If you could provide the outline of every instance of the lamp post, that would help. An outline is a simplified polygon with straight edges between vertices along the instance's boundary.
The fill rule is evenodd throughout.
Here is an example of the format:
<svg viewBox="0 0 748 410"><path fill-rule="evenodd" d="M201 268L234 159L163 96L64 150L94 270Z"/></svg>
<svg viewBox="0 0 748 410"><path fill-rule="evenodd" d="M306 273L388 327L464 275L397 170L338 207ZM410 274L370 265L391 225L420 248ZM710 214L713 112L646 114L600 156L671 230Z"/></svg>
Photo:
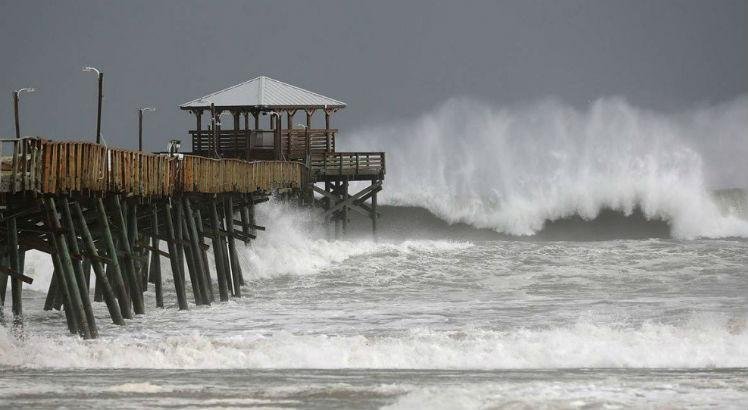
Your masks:
<svg viewBox="0 0 748 410"><path fill-rule="evenodd" d="M155 111L155 108L151 107L142 107L138 109L138 147L139 151L143 152L143 138L142 140L143 132L143 111Z"/></svg>
<svg viewBox="0 0 748 410"><path fill-rule="evenodd" d="M15 121L15 129L16 139L20 139L19 113L19 104L20 94L23 92L32 93L36 90L33 88L21 88L21 89L14 91L13 94L14 113Z"/></svg>
<svg viewBox="0 0 748 410"><path fill-rule="evenodd" d="M102 101L103 77L103 73L95 67L87 66L82 69L85 72L94 72L97 74L98 82L98 98L97 119L96 142L98 145L101 141L101 123Z"/></svg>

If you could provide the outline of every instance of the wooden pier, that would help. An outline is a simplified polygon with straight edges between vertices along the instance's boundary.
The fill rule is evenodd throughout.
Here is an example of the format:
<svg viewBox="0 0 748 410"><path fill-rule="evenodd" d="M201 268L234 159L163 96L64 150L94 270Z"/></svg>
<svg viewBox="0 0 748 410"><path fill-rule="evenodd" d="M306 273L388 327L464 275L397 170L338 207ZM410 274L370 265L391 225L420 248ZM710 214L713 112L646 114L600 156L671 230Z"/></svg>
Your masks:
<svg viewBox="0 0 748 410"><path fill-rule="evenodd" d="M54 269L43 309L64 310L68 331L90 339L99 335L91 303L105 302L112 322L122 326L135 315L146 314L144 293L152 287L157 308L163 308L164 275L161 269L161 258L168 258L179 310L187 310L190 302L202 306L240 296L245 282L236 242L250 243L264 227L256 225L253 208L275 193L303 204L322 207L325 221L335 226L335 237L345 233L349 210L369 216L376 233L377 199L385 173L384 152L336 152L335 143L336 130L330 128L330 115L345 104L265 77L258 78L229 89L241 99L239 105L215 104L226 100L221 91L181 106L197 115L197 129L190 132L193 147L192 154L174 153L154 154L106 147L92 142L56 141L33 137L0 139L0 320L4 320L5 294L10 281L13 324L22 325L22 285L34 280L24 274L25 253L32 249L50 254ZM221 131L220 116L226 109L233 114L235 129ZM325 113L325 129L312 129L312 116L317 109ZM293 128L293 115L300 109L306 113L306 127ZM354 195L349 195L349 182L368 181L369 185ZM270 118L271 130L259 129L260 117ZM201 119L205 110L210 111L209 125L204 133ZM215 273L208 262L208 251L213 253ZM280 118L286 112L288 126L284 131ZM95 289L91 289L91 271L96 279ZM246 126L242 131L240 119L243 114ZM250 114L255 128L248 128ZM266 99L252 97L252 92Z"/></svg>

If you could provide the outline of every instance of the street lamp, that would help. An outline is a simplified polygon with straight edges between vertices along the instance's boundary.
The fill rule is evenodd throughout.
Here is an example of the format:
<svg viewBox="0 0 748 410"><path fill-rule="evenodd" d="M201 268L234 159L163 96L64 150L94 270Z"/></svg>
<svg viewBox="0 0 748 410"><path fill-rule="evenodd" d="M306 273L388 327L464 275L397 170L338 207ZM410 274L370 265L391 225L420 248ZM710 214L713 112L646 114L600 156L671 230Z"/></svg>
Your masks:
<svg viewBox="0 0 748 410"><path fill-rule="evenodd" d="M142 138L143 132L143 112L146 111L155 111L156 109L152 107L140 107L142 108L138 108L138 119L139 123L138 140L139 144L138 147L139 151L143 152L143 142Z"/></svg>
<svg viewBox="0 0 748 410"><path fill-rule="evenodd" d="M98 145L101 140L101 123L102 101L103 75L101 71L94 67L86 66L81 69L85 72L94 72L97 74L98 82L98 100L97 119L96 142Z"/></svg>
<svg viewBox="0 0 748 410"><path fill-rule="evenodd" d="M35 92L35 88L21 88L21 89L14 91L13 94L14 113L15 119L15 127L16 139L20 139L19 115L19 101L21 92L31 93Z"/></svg>

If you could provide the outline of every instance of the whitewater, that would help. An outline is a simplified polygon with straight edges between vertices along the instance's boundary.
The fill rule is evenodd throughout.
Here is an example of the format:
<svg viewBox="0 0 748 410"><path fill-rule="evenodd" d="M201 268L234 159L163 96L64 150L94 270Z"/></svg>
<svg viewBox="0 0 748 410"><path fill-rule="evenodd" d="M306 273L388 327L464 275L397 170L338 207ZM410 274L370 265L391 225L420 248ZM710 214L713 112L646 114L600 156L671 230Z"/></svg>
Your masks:
<svg viewBox="0 0 748 410"><path fill-rule="evenodd" d="M674 113L652 112L612 97L579 109L554 100L504 108L468 99L451 99L411 122L361 129L348 138L350 147L379 145L388 155L379 240L370 238L368 220L354 219L346 239L327 239L317 212L274 201L257 207L258 223L267 227L250 246L240 245L240 260L247 282L243 298L178 312L172 284L166 280L165 309L156 309L152 288L146 292L147 313L120 327L110 324L104 304L94 304L101 338L87 341L64 334L64 314L41 310L51 274L51 261L42 253L28 252L25 270L35 283L26 289L24 327L0 326L0 407L100 407L437 408L608 408L635 407L745 408L748 398L748 231L745 188L748 184L744 130L748 115L747 99ZM171 272L168 261L162 260L162 272Z"/></svg>

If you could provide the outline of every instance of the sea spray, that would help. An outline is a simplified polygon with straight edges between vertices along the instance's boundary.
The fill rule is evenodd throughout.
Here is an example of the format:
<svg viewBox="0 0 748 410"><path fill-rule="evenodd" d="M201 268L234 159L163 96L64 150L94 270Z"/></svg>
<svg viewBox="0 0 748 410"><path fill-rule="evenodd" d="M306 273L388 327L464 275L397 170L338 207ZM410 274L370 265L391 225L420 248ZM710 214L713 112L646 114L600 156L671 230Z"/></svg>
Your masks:
<svg viewBox="0 0 748 410"><path fill-rule="evenodd" d="M742 131L748 120L748 100L741 99L715 107L675 114L662 114L636 108L619 98L599 99L582 110L551 100L520 107L498 108L469 99L452 99L412 122L368 128L352 133L345 148L357 149L376 140L387 153L387 181L382 196L383 203L424 207L449 222L462 222L514 235L531 235L542 229L545 222L576 215L593 220L602 209L610 209L629 214L639 207L648 219L663 219L671 225L673 235L678 238L748 236L748 222L735 215L725 214L713 201L709 190L722 186L743 187L747 184L748 166L740 154L747 152Z"/></svg>

